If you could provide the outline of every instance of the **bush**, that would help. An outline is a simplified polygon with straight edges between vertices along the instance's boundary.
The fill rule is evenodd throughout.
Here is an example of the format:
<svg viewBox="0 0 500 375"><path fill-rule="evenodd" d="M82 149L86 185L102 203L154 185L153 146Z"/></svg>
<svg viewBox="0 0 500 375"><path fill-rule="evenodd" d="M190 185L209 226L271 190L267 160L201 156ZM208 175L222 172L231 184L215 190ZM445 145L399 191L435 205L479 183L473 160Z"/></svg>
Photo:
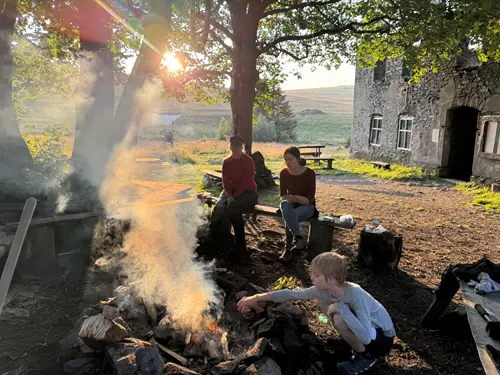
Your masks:
<svg viewBox="0 0 500 375"><path fill-rule="evenodd" d="M253 128L253 140L256 142L275 142L277 134L276 133L276 129L275 125L273 121L265 117L265 116L261 114L257 117L257 121Z"/></svg>
<svg viewBox="0 0 500 375"><path fill-rule="evenodd" d="M31 133L28 137L25 133L26 143L33 159L34 168L28 171L29 179L43 191L60 188L62 182L68 174L70 167L70 160L66 154L67 142L67 137L69 133L69 126L58 125L38 135L35 126L29 126L25 128Z"/></svg>
<svg viewBox="0 0 500 375"><path fill-rule="evenodd" d="M322 110L316 109L305 109L299 112L301 113L299 114L304 115L321 115L325 114Z"/></svg>
<svg viewBox="0 0 500 375"><path fill-rule="evenodd" d="M220 140L226 140L232 133L232 121L228 120L225 116L221 118L221 119L217 129L217 138Z"/></svg>

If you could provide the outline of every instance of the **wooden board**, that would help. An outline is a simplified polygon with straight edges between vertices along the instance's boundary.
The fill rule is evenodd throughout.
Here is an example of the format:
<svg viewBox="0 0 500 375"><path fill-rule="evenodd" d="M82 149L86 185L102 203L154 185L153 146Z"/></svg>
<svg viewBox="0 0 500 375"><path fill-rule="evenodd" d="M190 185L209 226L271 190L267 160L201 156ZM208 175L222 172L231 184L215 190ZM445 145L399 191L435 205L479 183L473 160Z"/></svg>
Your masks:
<svg viewBox="0 0 500 375"><path fill-rule="evenodd" d="M486 375L498 375L499 373L490 357L485 349L486 344L489 344L500 350L500 340L493 340L487 335L486 328L486 322L474 308L475 304L481 304L488 313L497 320L500 320L500 292L492 293L484 295L480 295L474 292L473 288L468 287L464 281L460 281L460 289L462 293L466 309L469 322L479 355L481 361Z"/></svg>
<svg viewBox="0 0 500 375"><path fill-rule="evenodd" d="M215 171L204 170L203 173L211 177L219 179L223 180L222 179L222 173Z"/></svg>
<svg viewBox="0 0 500 375"><path fill-rule="evenodd" d="M324 148L327 146L323 145L300 145L302 146L298 146L296 147L300 149L305 148Z"/></svg>

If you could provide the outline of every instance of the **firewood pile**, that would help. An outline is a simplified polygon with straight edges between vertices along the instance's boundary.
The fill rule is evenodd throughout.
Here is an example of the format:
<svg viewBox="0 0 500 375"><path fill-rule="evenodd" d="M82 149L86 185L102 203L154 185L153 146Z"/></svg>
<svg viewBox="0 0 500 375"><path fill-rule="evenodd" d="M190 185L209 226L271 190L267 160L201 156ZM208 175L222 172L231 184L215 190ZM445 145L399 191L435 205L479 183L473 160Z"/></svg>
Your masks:
<svg viewBox="0 0 500 375"><path fill-rule="evenodd" d="M244 278L225 269L214 269L213 276L225 294L223 311L207 313L202 332L185 332L177 327L168 312L168 307L152 304L140 298L133 285L122 285L115 289L110 297L86 308L73 333L60 342L61 349L67 351L73 359L64 363L63 368L66 374L78 375L83 374L152 375L156 374L185 375L207 374L218 375L230 374L255 375L261 374L272 375L288 374L307 375L320 375L325 373L324 365L332 354L325 349L308 327L308 321L299 307L289 303L276 305L271 303L263 313L242 315L237 312L236 302L243 296L262 292L262 288L249 282Z"/></svg>

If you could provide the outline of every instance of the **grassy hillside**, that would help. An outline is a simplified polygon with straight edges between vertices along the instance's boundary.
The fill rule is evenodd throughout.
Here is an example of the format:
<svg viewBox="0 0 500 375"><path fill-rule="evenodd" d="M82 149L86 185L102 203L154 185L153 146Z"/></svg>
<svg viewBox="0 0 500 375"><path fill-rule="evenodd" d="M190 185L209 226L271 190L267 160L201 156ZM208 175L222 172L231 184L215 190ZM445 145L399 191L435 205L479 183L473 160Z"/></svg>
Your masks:
<svg viewBox="0 0 500 375"><path fill-rule="evenodd" d="M287 91L286 95L298 119L298 143L314 143L319 142L334 145L342 144L349 137L352 120L353 86L340 86L336 87ZM183 104L176 102L165 102L158 105L158 112L183 115L172 125L176 132L176 141L183 141L216 138L216 130L220 121L223 116L230 117L230 107L227 103L209 106L202 103L191 103ZM75 122L75 114L73 102L59 98L43 98L28 104L20 122L22 129L28 125L34 125L41 130L56 124L66 124L73 130ZM159 132L160 128L146 130L154 134Z"/></svg>

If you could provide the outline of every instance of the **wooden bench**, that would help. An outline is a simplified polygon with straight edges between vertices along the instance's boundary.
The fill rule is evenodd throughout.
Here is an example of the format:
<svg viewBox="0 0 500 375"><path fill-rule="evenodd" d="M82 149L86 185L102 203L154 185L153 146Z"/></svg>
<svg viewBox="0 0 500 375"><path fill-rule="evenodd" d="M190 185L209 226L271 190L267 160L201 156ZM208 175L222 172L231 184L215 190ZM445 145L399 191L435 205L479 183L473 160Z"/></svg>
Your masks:
<svg viewBox="0 0 500 375"><path fill-rule="evenodd" d="M389 170L390 168L390 163L381 162L377 161L371 161L372 165L376 168L380 168Z"/></svg>
<svg viewBox="0 0 500 375"><path fill-rule="evenodd" d="M314 149L314 151L308 151L302 152L301 150L301 155L304 156L309 156L320 157L322 153L322 148L324 148L327 146L323 145L316 145L312 144L314 145L305 145L297 146L300 150L305 149Z"/></svg>
<svg viewBox="0 0 500 375"><path fill-rule="evenodd" d="M221 171L209 170L205 170L204 172L203 170L204 176L208 181L214 185L216 185L222 183L222 175Z"/></svg>
<svg viewBox="0 0 500 375"><path fill-rule="evenodd" d="M307 258L310 259L314 258L318 254L331 251L332 247L333 233L334 228L347 229L352 229L356 226L356 222L352 223L347 223L341 222L339 217L334 217L334 221L322 221L317 218L311 218L305 221L310 222L309 234L308 253ZM272 207L260 205L256 205L252 211L248 216L252 216L254 222L259 215L274 217L278 218L282 216L277 207ZM206 203L215 204L219 199L211 196Z"/></svg>
<svg viewBox="0 0 500 375"><path fill-rule="evenodd" d="M332 157L306 157L305 160L308 161L315 161L319 163L321 161L326 161L327 163L327 169L332 169L332 164L334 160L334 158Z"/></svg>

